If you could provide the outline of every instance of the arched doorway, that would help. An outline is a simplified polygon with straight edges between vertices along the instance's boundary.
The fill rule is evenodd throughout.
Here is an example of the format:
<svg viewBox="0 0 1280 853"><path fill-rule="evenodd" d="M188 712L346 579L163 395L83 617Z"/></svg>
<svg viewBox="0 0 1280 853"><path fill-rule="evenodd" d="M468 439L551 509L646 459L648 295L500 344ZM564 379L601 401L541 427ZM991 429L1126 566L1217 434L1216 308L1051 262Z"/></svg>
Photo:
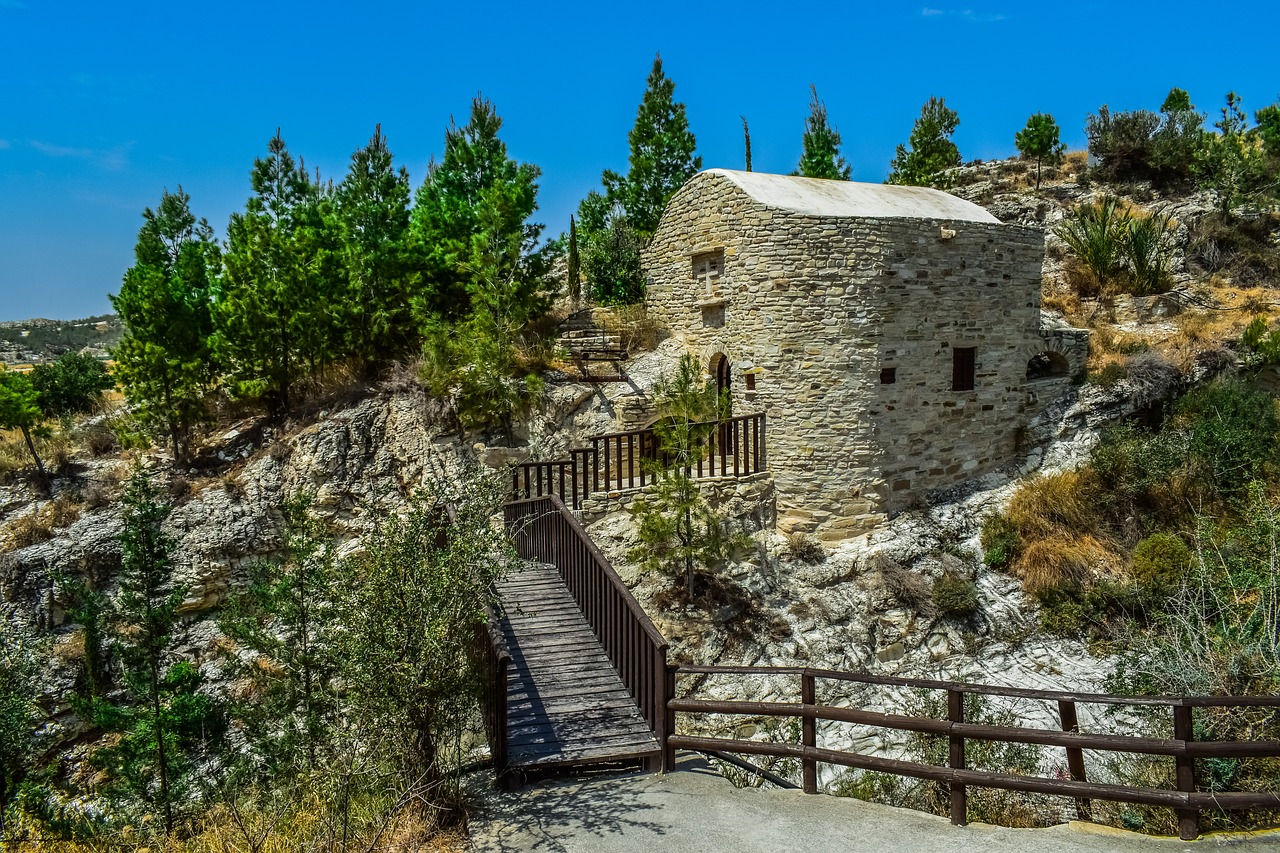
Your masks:
<svg viewBox="0 0 1280 853"><path fill-rule="evenodd" d="M1028 362L1026 372L1026 380L1031 381L1051 378L1066 377L1070 375L1070 365L1066 357L1055 351L1043 351L1033 356Z"/></svg>
<svg viewBox="0 0 1280 853"><path fill-rule="evenodd" d="M725 355L721 354L717 354L713 359L713 369L716 379L717 394L721 396L727 391L731 391L731 367L729 361Z"/></svg>

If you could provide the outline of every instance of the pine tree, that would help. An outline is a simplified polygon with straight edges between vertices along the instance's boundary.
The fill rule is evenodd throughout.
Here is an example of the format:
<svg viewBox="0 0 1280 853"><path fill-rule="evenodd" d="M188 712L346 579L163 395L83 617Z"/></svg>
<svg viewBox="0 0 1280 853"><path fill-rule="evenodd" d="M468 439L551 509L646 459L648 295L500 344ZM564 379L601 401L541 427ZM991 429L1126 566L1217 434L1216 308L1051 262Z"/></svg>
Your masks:
<svg viewBox="0 0 1280 853"><path fill-rule="evenodd" d="M748 124L747 120L744 115L740 116L743 125L744 141L745 172L752 172L752 154L751 141Z"/></svg>
<svg viewBox="0 0 1280 853"><path fill-rule="evenodd" d="M529 323L547 312L551 300L549 251L536 247L543 225L528 222L536 207L538 167L509 159L505 144L497 136L502 123L490 101L475 98L468 126L448 128L443 161L432 165L425 183L418 191L412 218L415 239L426 255L427 283L415 309L424 329L427 385L435 394L454 397L464 427L499 426L509 433L513 414L537 387L537 377L522 367L517 347L526 342Z"/></svg>
<svg viewBox="0 0 1280 853"><path fill-rule="evenodd" d="M333 683L339 668L336 646L338 561L335 544L320 522L309 515L311 498L301 494L284 503L285 535L283 559L259 562L250 568L251 583L246 593L233 602L221 624L225 634L254 655L250 662L233 668L255 685L254 699L236 708L251 746L269 778L281 778L300 770L315 771L337 723L338 696Z"/></svg>
<svg viewBox="0 0 1280 853"><path fill-rule="evenodd" d="M631 511L637 522L640 545L629 554L646 570L675 577L686 601L695 599L695 576L697 567L714 568L723 563L732 549L743 544L741 536L730 533L727 523L707 503L691 470L720 421L728 415L729 395L719 395L713 382L704 380L695 356L683 355L673 376L662 376L655 388L655 403L659 416L653 427L660 449L659 459L644 461L654 477L654 487L635 501Z"/></svg>
<svg viewBox="0 0 1280 853"><path fill-rule="evenodd" d="M675 83L665 76L660 55L655 58L633 127L628 136L630 146L629 171L625 177L612 171L604 171L603 180L609 201L620 203L631 226L645 241L656 231L661 216L669 199L690 177L702 168L702 158L694 155L697 140L689 129L685 105L674 100Z"/></svg>
<svg viewBox="0 0 1280 853"><path fill-rule="evenodd" d="M224 259L226 270L216 311L218 331L217 345L235 381L238 395L251 398L266 397L274 414L288 413L299 366L299 341L322 316L304 228L305 210L316 192L304 168L295 161L278 131L268 144L268 157L256 159L250 176L253 192L243 213L233 213L228 229L228 247Z"/></svg>
<svg viewBox="0 0 1280 853"><path fill-rule="evenodd" d="M334 213L341 244L346 283L346 292L335 297L348 332L345 351L373 368L389 356L406 350L414 339L409 309L412 288L417 278L409 254L409 202L411 193L408 171L403 167L396 169L393 155L378 124L367 146L354 152L348 173L334 195Z"/></svg>
<svg viewBox="0 0 1280 853"><path fill-rule="evenodd" d="M1037 113L1029 117L1025 128L1015 134L1015 145L1023 158L1034 158L1036 162L1036 192L1040 189L1042 163L1046 161L1055 166L1060 160L1067 147L1059 141L1060 129L1050 114Z"/></svg>
<svg viewBox="0 0 1280 853"><path fill-rule="evenodd" d="M829 123L825 105L818 97L815 86L811 84L810 114L806 120L803 138L803 150L797 170L793 174L805 177L836 180L850 180L851 169L839 152L841 136Z"/></svg>
<svg viewBox="0 0 1280 853"><path fill-rule="evenodd" d="M211 299L221 267L220 250L208 222L194 217L189 208L189 196L179 187L177 193L164 192L157 210L145 209L135 251L135 264L125 274L119 294L109 297L126 328L125 336L113 351L114 375L140 422L167 436L176 462L185 461L191 428L205 417L204 397L217 369L209 343L213 330Z"/></svg>
<svg viewBox="0 0 1280 853"><path fill-rule="evenodd" d="M961 156L951 137L959 123L958 114L945 106L945 98L930 97L922 109L920 118L916 120L908 141L911 149L899 144L891 164L892 171L886 183L901 185L932 186L944 184L946 171L961 164Z"/></svg>
<svg viewBox="0 0 1280 853"><path fill-rule="evenodd" d="M167 833L175 827L175 807L184 797L188 749L220 732L220 711L215 701L197 691L202 679L193 665L182 661L172 663L172 639L184 590L173 582L175 541L161 529L170 509L159 501L157 490L141 469L132 476L126 488L121 543L120 593L112 615L116 649L123 666L123 681L133 702L123 705L99 698L92 704L97 721L105 730L122 735L116 745L96 751L94 760L107 768L120 786L160 812Z"/></svg>
<svg viewBox="0 0 1280 853"><path fill-rule="evenodd" d="M1247 130L1247 118L1241 107L1241 100L1235 92L1229 92L1221 112L1221 119L1214 125L1220 133L1210 135L1196 155L1195 172L1200 186L1213 192L1216 198L1219 216L1225 219L1231 216L1232 210L1253 198L1274 181L1268 174L1263 150L1255 143L1254 134Z"/></svg>

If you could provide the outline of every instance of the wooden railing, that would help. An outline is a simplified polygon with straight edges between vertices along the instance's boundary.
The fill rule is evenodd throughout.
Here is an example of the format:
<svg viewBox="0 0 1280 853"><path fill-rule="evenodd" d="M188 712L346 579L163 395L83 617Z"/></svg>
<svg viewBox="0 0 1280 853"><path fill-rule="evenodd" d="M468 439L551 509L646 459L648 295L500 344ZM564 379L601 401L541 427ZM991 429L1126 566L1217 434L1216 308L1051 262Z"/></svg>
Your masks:
<svg viewBox="0 0 1280 853"><path fill-rule="evenodd" d="M594 493L640 488L650 484L655 478L653 460L668 468L673 460L664 458L652 428L600 435L592 439L590 447L571 449L569 459L520 463L513 468L511 498L518 500L554 495L574 509L581 509L582 499ZM694 477L741 477L765 470L765 415L759 413L726 419L722 422L695 424L696 443L684 467Z"/></svg>
<svg viewBox="0 0 1280 853"><path fill-rule="evenodd" d="M511 502L505 506L505 520L520 556L555 566L658 741L662 745L666 737L666 714L667 643L607 560L557 495Z"/></svg>
<svg viewBox="0 0 1280 853"><path fill-rule="evenodd" d="M1035 690L865 675L808 668L678 666L668 670L666 689L668 696L664 764L672 767L676 748L795 758L802 763L803 787L807 793L817 793L817 764L824 763L938 781L948 785L951 822L962 825L968 820L966 785L1074 797L1080 819L1091 819L1091 798L1174 808L1183 840L1197 837L1201 811L1280 808L1280 792L1221 792L1196 790L1196 759L1278 757L1279 741L1195 741L1192 711L1197 708L1280 707L1280 697L1132 697ZM948 763L944 766L821 748L817 741L817 721L845 722L948 737ZM874 712L816 702L818 684L822 680L946 691L948 712L944 719ZM965 751L967 739L1064 747L1070 780L967 769ZM798 676L799 703L717 701L676 697L676 679L683 675ZM1174 757L1177 790L1088 782L1082 749ZM800 718L802 743L778 743L676 734L676 714ZM1078 704L1165 707L1171 711L1173 738L1080 733L1075 709ZM968 694L1056 702L1061 730L967 723L964 717L964 697Z"/></svg>
<svg viewBox="0 0 1280 853"><path fill-rule="evenodd" d="M477 627L476 648L479 654L479 670L483 679L481 700L484 723L496 777L502 780L508 765L507 730L507 717L508 675L512 661L496 611L490 608L487 613L487 621Z"/></svg>

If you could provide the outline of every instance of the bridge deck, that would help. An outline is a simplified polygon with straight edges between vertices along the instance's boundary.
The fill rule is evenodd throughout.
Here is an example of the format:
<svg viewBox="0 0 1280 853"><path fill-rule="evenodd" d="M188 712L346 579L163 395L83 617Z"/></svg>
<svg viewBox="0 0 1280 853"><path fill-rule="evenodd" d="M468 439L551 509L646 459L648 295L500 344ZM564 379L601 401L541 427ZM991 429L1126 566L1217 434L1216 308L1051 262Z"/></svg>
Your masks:
<svg viewBox="0 0 1280 853"><path fill-rule="evenodd" d="M502 627L512 659L508 688L508 757L511 768L541 769L653 758L659 754L660 746L554 566L529 563L498 584L504 612Z"/></svg>

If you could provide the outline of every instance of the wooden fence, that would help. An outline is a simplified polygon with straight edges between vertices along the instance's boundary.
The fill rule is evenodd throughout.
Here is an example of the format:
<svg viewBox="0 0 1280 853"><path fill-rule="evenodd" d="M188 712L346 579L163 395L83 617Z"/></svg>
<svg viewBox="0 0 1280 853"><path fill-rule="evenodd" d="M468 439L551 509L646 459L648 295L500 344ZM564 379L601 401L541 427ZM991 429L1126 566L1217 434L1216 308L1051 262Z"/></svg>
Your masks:
<svg viewBox="0 0 1280 853"><path fill-rule="evenodd" d="M520 463L512 469L512 499L519 500L554 495L569 507L580 509L584 498L594 493L645 487L654 481L654 467L669 467L674 461L664 457L652 428L607 434L593 438L589 447L572 449L568 459ZM726 419L722 422L695 424L695 447L685 465L686 472L698 478L744 476L765 470L765 415L759 413Z"/></svg>
<svg viewBox="0 0 1280 853"><path fill-rule="evenodd" d="M502 779L508 765L507 732L507 715L508 677L512 661L496 610L489 608L487 622L478 627L475 647L478 652L480 672L483 678L481 700L483 719L497 778Z"/></svg>
<svg viewBox="0 0 1280 853"><path fill-rule="evenodd" d="M607 560L558 496L548 495L538 498L509 502L505 508L505 521L521 557L557 566L562 578L659 743L665 743L667 715L666 711L667 643Z"/></svg>
<svg viewBox="0 0 1280 853"><path fill-rule="evenodd" d="M817 764L824 763L938 781L948 785L951 822L964 825L967 812L967 785L1075 798L1079 817L1090 819L1091 798L1174 808L1183 840L1197 837L1203 810L1280 809L1280 792L1223 792L1196 790L1197 759L1280 757L1279 741L1196 741L1192 710L1252 706L1280 707L1280 697L1132 697L1036 690L865 675L809 668L679 666L668 669L665 691L668 696L664 764L672 766L677 748L794 758L801 760L805 792L817 793ZM949 744L948 763L944 766L821 748L817 742L817 721L844 722L947 737ZM946 691L948 718L939 719L868 711L817 703L817 685L823 680ZM1064 747L1070 780L967 769L965 752L967 739ZM676 697L677 678L688 675L798 676L800 701L790 703L706 700ZM801 744L676 735L676 714L718 714L801 719ZM1083 759L1083 749L1173 757L1177 790L1088 782ZM1077 704L1164 707L1172 714L1172 739L1079 732ZM968 694L1056 702L1061 730L968 723L964 716L964 697Z"/></svg>

